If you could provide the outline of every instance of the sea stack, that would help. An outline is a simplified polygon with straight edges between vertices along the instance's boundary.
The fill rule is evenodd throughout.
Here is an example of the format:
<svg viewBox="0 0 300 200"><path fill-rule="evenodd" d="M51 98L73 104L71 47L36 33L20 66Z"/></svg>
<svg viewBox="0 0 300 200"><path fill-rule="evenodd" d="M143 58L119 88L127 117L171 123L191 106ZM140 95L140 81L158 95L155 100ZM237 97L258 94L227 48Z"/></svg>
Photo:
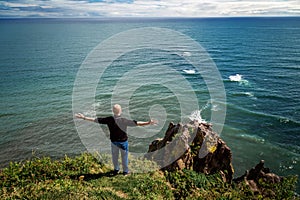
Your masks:
<svg viewBox="0 0 300 200"><path fill-rule="evenodd" d="M149 146L147 158L156 161L161 166L163 170L173 171L177 170L188 169L193 170L200 173L211 174L219 172L222 176L225 182L232 182L234 170L232 164L232 154L230 149L222 139L212 129L212 125L205 122L197 123L199 122L192 122L186 125L170 123L164 137L154 140Z"/></svg>

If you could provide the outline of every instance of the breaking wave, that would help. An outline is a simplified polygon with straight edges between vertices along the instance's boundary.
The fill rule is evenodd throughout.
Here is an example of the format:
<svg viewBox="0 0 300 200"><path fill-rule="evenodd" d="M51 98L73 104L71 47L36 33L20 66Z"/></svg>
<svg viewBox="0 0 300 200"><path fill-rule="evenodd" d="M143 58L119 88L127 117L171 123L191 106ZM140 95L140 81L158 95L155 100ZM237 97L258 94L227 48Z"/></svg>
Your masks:
<svg viewBox="0 0 300 200"><path fill-rule="evenodd" d="M229 80L233 82L239 82L240 85L247 85L245 86L249 85L249 81L243 78L243 75L237 74L233 75L231 75L229 76Z"/></svg>

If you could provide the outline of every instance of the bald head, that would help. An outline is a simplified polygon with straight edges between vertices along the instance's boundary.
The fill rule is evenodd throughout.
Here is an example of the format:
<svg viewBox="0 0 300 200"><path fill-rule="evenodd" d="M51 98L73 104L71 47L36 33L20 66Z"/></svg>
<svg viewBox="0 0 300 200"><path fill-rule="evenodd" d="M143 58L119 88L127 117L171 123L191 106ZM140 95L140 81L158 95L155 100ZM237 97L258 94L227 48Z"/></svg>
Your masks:
<svg viewBox="0 0 300 200"><path fill-rule="evenodd" d="M113 112L115 116L120 116L122 112L121 106L119 104L115 104L113 107Z"/></svg>

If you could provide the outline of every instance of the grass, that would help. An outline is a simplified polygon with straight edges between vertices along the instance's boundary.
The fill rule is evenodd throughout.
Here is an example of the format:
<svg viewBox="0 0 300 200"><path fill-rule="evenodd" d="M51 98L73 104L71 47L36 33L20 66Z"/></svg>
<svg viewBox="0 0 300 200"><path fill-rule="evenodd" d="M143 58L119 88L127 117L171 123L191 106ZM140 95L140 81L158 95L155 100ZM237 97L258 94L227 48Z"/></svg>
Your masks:
<svg viewBox="0 0 300 200"><path fill-rule="evenodd" d="M100 155L93 155L85 153L77 157L73 158L66 156L60 160L53 160L48 157L36 158L27 161L10 163L8 167L0 171L0 199L117 199L221 199L300 199L294 194L297 177L287 177L281 184L267 184L262 181L259 184L264 187L266 191L272 191L269 195L265 196L253 193L246 184L224 183L219 174L209 175L199 174L190 170L186 170L174 172L165 172L157 171L147 172L156 164L149 161L131 158L131 167L146 173L133 173L128 176L118 175L113 177L109 172L112 166L101 164L97 158ZM106 155L101 157L108 160L111 158Z"/></svg>

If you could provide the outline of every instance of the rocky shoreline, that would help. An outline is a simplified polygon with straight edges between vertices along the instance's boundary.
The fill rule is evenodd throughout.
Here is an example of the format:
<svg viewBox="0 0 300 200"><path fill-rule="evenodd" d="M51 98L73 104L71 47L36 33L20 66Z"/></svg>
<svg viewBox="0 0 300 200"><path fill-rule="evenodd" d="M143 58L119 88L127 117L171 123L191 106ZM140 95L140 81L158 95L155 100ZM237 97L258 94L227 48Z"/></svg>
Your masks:
<svg viewBox="0 0 300 200"><path fill-rule="evenodd" d="M221 138L212 129L212 124L205 123L192 122L188 124L178 124L170 123L164 137L154 140L149 146L148 153L153 153L147 156L147 158L156 161L161 166L165 166L161 169L164 171L173 171L186 169L195 171L199 173L209 174L220 173L224 182L231 183L229 182L234 182L238 184L245 184L256 194L267 196L265 188L260 186L260 180L267 184L280 183L284 178L271 172L269 168L264 168L264 161L262 160L254 167L251 169L246 171L245 174L237 178L233 178L234 170L232 163L232 154L231 150ZM267 192L270 193L269 189Z"/></svg>

